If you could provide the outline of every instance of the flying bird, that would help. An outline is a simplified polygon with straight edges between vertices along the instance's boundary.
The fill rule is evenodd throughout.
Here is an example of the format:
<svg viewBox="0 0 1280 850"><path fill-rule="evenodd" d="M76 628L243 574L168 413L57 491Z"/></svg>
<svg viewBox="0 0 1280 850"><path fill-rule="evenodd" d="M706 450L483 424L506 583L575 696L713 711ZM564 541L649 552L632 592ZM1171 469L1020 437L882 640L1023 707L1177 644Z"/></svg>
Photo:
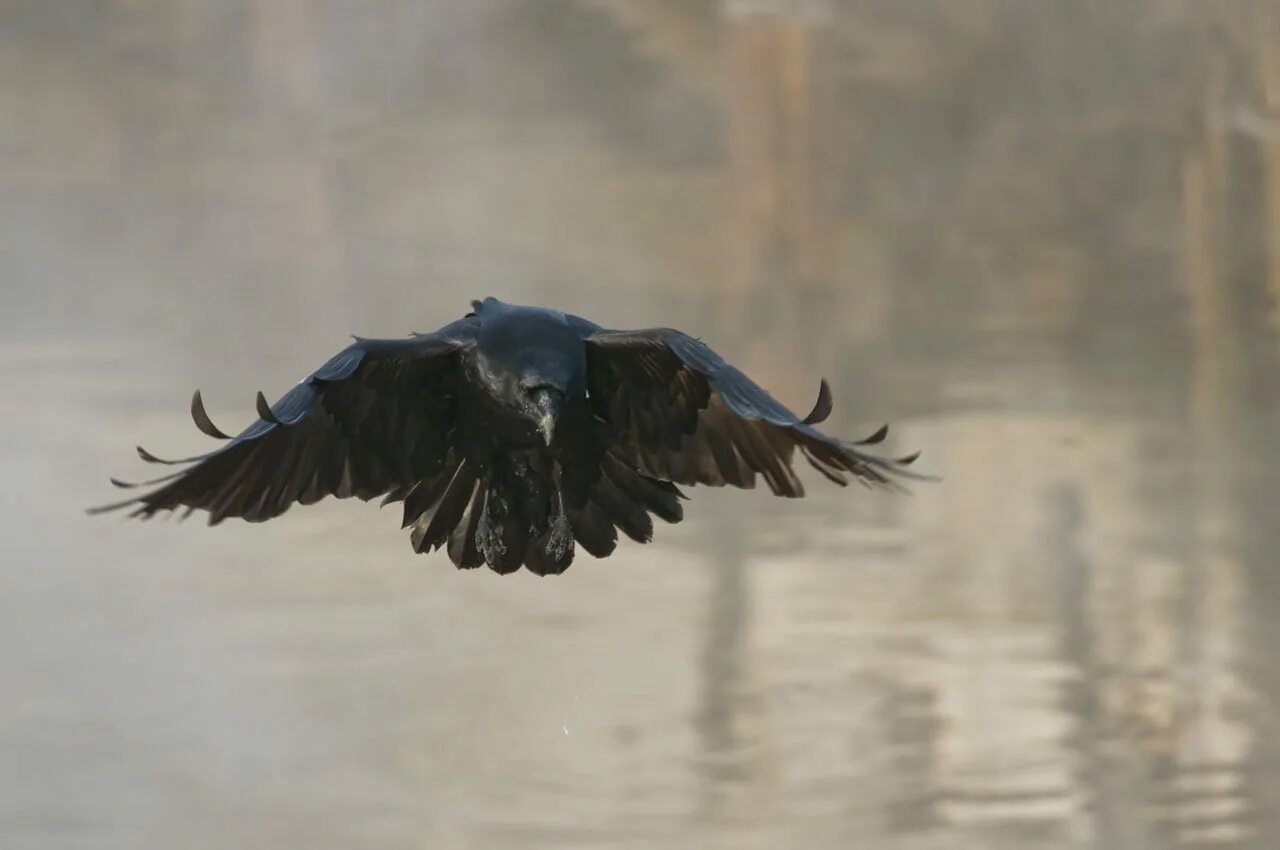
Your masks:
<svg viewBox="0 0 1280 850"><path fill-rule="evenodd" d="M887 425L857 444L832 438L814 427L831 413L832 397L824 379L812 412L800 418L699 340L673 329L609 330L572 314L487 299L472 302L472 311L437 331L394 340L358 338L272 405L258 392L256 420L234 438L213 425L197 390L190 409L198 429L226 444L199 456L167 461L138 446L143 461L183 467L170 475L136 484L111 479L118 487L145 489L144 493L90 512L132 508L131 516L147 518L160 512L204 510L212 526L231 516L257 523L279 516L295 503L310 504L330 496L401 502L415 552L443 548L461 570L486 565L504 575L524 567L539 575L562 573L574 559L575 543L599 559L615 551L619 531L641 544L653 537L653 516L674 524L683 518L681 485L753 487L760 476L778 496L801 497L805 491L791 464L797 451L825 477L842 486L853 480L881 488L900 488L897 478L929 479L906 468L918 455L889 459L862 450L885 439Z"/></svg>

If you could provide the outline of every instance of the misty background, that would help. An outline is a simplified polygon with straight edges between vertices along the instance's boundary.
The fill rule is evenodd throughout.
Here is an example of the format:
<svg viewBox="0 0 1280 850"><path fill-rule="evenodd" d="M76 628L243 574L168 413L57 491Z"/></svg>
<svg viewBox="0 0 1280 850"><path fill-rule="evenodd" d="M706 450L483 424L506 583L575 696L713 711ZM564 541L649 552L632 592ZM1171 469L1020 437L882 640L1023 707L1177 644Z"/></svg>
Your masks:
<svg viewBox="0 0 1280 850"><path fill-rule="evenodd" d="M1270 848L1280 845L1280 334L1280 6L1273 0L951 0L419 0L0 0L0 790L0 844L7 848L1020 848ZM892 421L892 449L925 451L919 467L946 477L903 498L810 482L806 500L695 488L683 523L553 579L456 572L443 556L413 556L395 512L331 501L263 525L119 521L82 512L113 497L106 476L136 477L135 442L171 456L205 447L186 410L198 385L216 422L233 431L252 418L255 389L276 398L348 341L438 328L485 295L567 309L611 327L672 325L702 337L795 409L808 409L825 374L837 399L829 430L852 438Z"/></svg>

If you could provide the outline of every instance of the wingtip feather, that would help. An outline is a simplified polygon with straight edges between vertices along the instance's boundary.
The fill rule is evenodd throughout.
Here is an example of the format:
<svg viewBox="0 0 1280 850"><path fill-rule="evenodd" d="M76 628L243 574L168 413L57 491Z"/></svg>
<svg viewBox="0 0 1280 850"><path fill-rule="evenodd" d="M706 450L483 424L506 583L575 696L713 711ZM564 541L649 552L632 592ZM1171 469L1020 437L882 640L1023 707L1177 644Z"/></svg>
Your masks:
<svg viewBox="0 0 1280 850"><path fill-rule="evenodd" d="M147 463L165 465L172 465L180 462L180 461L161 458L155 455L140 445L136 445L135 449L140 459Z"/></svg>
<svg viewBox="0 0 1280 850"><path fill-rule="evenodd" d="M824 377L820 381L819 395L810 413L801 421L805 424L814 425L823 422L828 418L833 410L833 397L828 383Z"/></svg>
<svg viewBox="0 0 1280 850"><path fill-rule="evenodd" d="M280 420L275 415L263 392L258 390L255 400L256 410L259 418L266 422L273 424L280 424Z"/></svg>
<svg viewBox="0 0 1280 850"><path fill-rule="evenodd" d="M889 426L887 423L883 425L871 435L853 443L853 445L866 446L881 444L887 437L889 432Z"/></svg>
<svg viewBox="0 0 1280 850"><path fill-rule="evenodd" d="M203 403L201 392L198 388L193 394L190 411L194 422L201 432L215 439L224 440L232 438L216 426L208 415Z"/></svg>
<svg viewBox="0 0 1280 850"><path fill-rule="evenodd" d="M103 514L121 509L137 503L139 498L134 497L124 500L110 503L103 505L92 506L85 509L87 514L91 516Z"/></svg>
<svg viewBox="0 0 1280 850"><path fill-rule="evenodd" d="M210 454L204 454L192 456L184 458L171 459L161 458L155 455L138 444L135 449L140 458L147 463L171 466L191 464L206 459Z"/></svg>

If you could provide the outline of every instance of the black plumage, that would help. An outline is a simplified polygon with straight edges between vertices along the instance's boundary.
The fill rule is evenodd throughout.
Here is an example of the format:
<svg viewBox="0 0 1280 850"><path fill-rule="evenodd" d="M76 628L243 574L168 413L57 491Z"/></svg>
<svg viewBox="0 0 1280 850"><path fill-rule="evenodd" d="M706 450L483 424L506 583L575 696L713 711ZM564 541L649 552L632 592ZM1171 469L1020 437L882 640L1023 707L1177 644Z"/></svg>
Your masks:
<svg viewBox="0 0 1280 850"><path fill-rule="evenodd" d="M226 444L200 456L166 461L138 447L144 461L182 466L169 476L123 487L151 487L141 495L93 511L127 508L143 519L165 510L208 511L210 525L232 516L260 522L329 496L403 502L403 519L418 553L443 548L459 569L486 565L503 574L525 567L540 575L560 573L572 562L576 542L592 556L605 557L616 548L619 532L640 543L653 537L652 515L672 524L683 518L681 485L753 487L759 475L778 496L800 497L805 490L792 465L797 449L823 476L843 486L853 479L872 486L897 487L896 478L926 478L905 469L916 456L888 460L861 450L886 438L887 426L857 444L831 438L813 427L829 416L833 401L824 380L814 409L801 419L700 341L673 329L615 331L558 311L515 306L490 298L473 303L473 312L433 333L397 340L356 340L273 404L257 394L257 420L234 438L214 426L197 391L190 409L198 429Z"/></svg>

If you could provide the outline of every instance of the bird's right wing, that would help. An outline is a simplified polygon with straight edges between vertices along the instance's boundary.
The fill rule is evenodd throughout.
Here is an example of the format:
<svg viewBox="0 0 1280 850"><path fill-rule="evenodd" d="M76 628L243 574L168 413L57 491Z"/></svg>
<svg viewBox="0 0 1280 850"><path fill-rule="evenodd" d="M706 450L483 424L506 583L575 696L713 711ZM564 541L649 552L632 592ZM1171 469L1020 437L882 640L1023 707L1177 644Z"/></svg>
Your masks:
<svg viewBox="0 0 1280 850"><path fill-rule="evenodd" d="M440 331L400 340L357 340L293 388L272 406L258 393L258 419L233 438L219 431L208 418L198 391L192 399L192 417L202 432L229 442L212 452L178 461L165 461L138 447L139 456L150 462L183 466L172 475L139 484L114 483L123 487L155 487L134 498L97 508L93 512L133 507L132 516L149 517L158 512L180 509L208 511L210 525L232 516L258 522L278 516L296 502L310 504L330 495L368 499L382 495L405 499L407 521L412 507L415 518L438 502L460 466L449 450L455 420L459 350L470 342L468 323L456 323Z"/></svg>
<svg viewBox="0 0 1280 850"><path fill-rule="evenodd" d="M897 478L925 478L906 469L916 455L891 460L867 453L859 447L882 442L888 426L859 443L840 441L814 428L831 412L831 397L824 381L815 409L802 419L772 397L769 393L697 339L669 328L635 331L600 330L587 337L588 394L609 432L613 450L636 469L652 477L683 484L754 486L757 473L763 476L775 493L785 496L802 496L804 488L791 466L796 449L824 476L842 485L851 477L870 485L894 486Z"/></svg>

